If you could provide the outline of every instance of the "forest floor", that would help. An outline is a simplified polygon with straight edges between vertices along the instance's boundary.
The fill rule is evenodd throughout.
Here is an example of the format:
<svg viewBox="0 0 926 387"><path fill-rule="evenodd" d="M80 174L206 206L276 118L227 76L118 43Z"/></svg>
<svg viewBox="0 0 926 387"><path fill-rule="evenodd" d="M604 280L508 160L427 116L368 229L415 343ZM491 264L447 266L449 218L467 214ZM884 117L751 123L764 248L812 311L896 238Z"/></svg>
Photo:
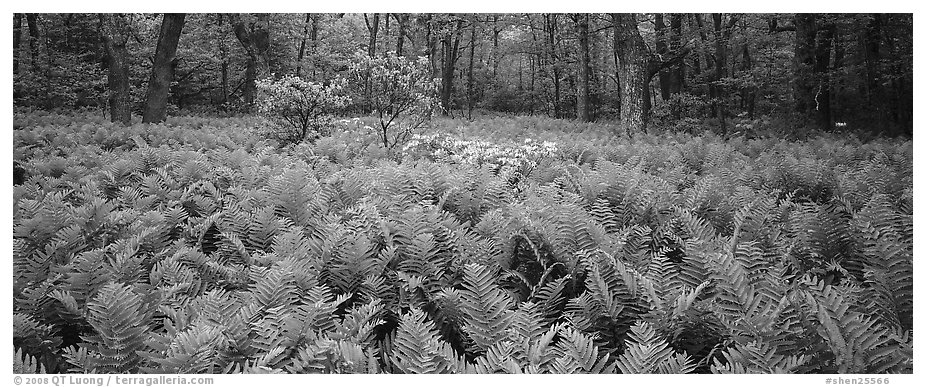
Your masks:
<svg viewBox="0 0 926 387"><path fill-rule="evenodd" d="M331 136L279 150L260 135L267 125L259 118L170 117L165 124L122 127L93 114L14 113L14 159L25 171L24 182L14 187L14 343L21 368L34 359L48 371L165 373L254 371L409 372L744 372L879 373L912 371L912 141L820 135L802 141L669 133L616 136L615 124L586 124L540 117L485 117L474 120L439 119L427 130L388 152L364 119L340 120ZM652 354L638 349L668 347Z"/></svg>

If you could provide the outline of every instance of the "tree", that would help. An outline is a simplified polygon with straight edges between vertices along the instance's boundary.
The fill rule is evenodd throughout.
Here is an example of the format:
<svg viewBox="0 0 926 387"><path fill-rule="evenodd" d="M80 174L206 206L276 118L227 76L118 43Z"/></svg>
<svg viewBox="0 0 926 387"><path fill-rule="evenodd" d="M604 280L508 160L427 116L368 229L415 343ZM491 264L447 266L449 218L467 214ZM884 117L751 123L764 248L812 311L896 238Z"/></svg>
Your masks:
<svg viewBox="0 0 926 387"><path fill-rule="evenodd" d="M578 58L577 103L576 107L578 120L585 122L591 122L591 117L589 103L589 75L590 71L589 44L589 14L575 14L573 17L579 39L579 45Z"/></svg>
<svg viewBox="0 0 926 387"><path fill-rule="evenodd" d="M261 79L270 75L270 66L269 51L270 45L269 18L268 14L256 14L256 20L248 21L242 15L234 14L231 18L235 35L247 54L243 97L246 111L254 104L256 87L255 83L257 79Z"/></svg>
<svg viewBox="0 0 926 387"><path fill-rule="evenodd" d="M441 50L441 104L445 115L451 115L453 107L453 100L452 100L454 84L453 83L455 64L459 55L460 34L463 26L463 19L454 15L450 16L439 21Z"/></svg>
<svg viewBox="0 0 926 387"><path fill-rule="evenodd" d="M808 13L794 14L793 23L795 30L793 70L794 74L794 93L795 109L797 113L808 116L812 116L817 127L823 129L829 129L832 125L830 102L829 76L830 52L832 48L834 29L834 25L823 15Z"/></svg>
<svg viewBox="0 0 926 387"><path fill-rule="evenodd" d="M648 84L647 71L649 64L649 52L639 32L634 14L611 14L612 22L617 35L615 50L619 59L618 74L621 84L621 91L620 122L627 135L638 132L646 132L647 113L644 108L646 98L644 94Z"/></svg>
<svg viewBox="0 0 926 387"><path fill-rule="evenodd" d="M617 71L621 86L620 111L621 124L628 136L638 132L645 132L650 108L648 86L653 77L663 69L673 66L683 60L689 51L688 47L679 47L673 52L657 56L648 48L641 35L634 14L611 14L612 22L615 32L615 49L618 62Z"/></svg>
<svg viewBox="0 0 926 387"><path fill-rule="evenodd" d="M14 74L18 74L19 70L19 47L21 38L22 16L24 16L20 13L14 13L13 32L13 68Z"/></svg>
<svg viewBox="0 0 926 387"><path fill-rule="evenodd" d="M160 122L166 120L167 102L170 85L173 79L176 64L175 59L176 52L186 15L182 14L169 13L164 14L158 38L156 51L151 72L142 122L149 123Z"/></svg>
<svg viewBox="0 0 926 387"><path fill-rule="evenodd" d="M28 29L30 37L29 43L31 64L33 71L37 71L38 67L40 37L38 23L38 16L33 13L27 13L26 16Z"/></svg>
<svg viewBox="0 0 926 387"><path fill-rule="evenodd" d="M108 70L109 103L111 121L129 125L131 121L131 100L129 78L129 56L126 46L129 33L125 14L100 14L103 41L106 52L106 63Z"/></svg>
<svg viewBox="0 0 926 387"><path fill-rule="evenodd" d="M420 57L415 61L400 57L393 52L389 52L382 56L370 57L362 52L356 52L350 65L351 79L359 89L369 87L367 104L379 120L378 134L384 148L391 150L397 145L405 142L414 131L430 119L438 105L435 97L437 93L431 74L430 63L426 57Z"/></svg>
<svg viewBox="0 0 926 387"><path fill-rule="evenodd" d="M370 19L365 12L363 15L365 23L369 33L368 50L368 55L372 57L376 56L376 46L379 27L380 21L380 17L378 13L374 13L372 16L372 23Z"/></svg>

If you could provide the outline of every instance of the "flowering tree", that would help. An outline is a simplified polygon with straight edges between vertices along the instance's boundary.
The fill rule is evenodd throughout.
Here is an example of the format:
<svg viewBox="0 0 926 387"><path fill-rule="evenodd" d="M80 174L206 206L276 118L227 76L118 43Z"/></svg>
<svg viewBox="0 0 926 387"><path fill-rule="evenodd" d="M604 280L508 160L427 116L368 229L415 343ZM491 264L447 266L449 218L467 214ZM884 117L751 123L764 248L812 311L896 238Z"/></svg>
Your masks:
<svg viewBox="0 0 926 387"><path fill-rule="evenodd" d="M333 119L333 114L347 105L351 101L344 93L345 81L339 77L327 85L306 81L298 77L289 75L275 80L271 78L257 81L258 98L257 102L258 112L272 120L276 125L270 135L283 144L298 143L308 138L313 139L325 135Z"/></svg>
<svg viewBox="0 0 926 387"><path fill-rule="evenodd" d="M367 53L357 52L354 57L350 66L352 79L363 92L366 104L379 119L379 128L376 129L384 147L390 150L407 140L409 136L430 119L439 105L437 98L437 84L431 77L430 63L424 56L413 61L390 52L380 56L370 57Z"/></svg>

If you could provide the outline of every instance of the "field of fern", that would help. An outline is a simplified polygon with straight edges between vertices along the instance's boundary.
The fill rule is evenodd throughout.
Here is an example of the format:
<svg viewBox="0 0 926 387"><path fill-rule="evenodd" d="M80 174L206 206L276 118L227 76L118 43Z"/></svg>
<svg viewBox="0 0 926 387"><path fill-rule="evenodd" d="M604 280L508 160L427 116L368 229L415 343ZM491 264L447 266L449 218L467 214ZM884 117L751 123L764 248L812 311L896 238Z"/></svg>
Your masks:
<svg viewBox="0 0 926 387"><path fill-rule="evenodd" d="M281 150L260 136L264 123L256 118L172 117L165 124L121 127L95 115L16 111L14 118L14 158L26 170L26 182L13 188L13 344L15 372L144 373L912 373L912 190L913 164L912 141L881 139L867 142L828 134L796 142L773 139L666 134L614 137L609 126L530 117L437 121L430 130L388 153L360 119L339 121L331 136Z"/></svg>

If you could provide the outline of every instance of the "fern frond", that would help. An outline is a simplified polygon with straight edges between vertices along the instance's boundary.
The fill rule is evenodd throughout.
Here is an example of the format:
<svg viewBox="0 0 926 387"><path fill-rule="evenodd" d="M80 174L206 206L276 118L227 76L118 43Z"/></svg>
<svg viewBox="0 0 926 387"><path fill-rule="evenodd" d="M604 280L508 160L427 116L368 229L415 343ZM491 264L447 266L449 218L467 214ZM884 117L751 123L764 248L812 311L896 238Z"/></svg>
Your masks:
<svg viewBox="0 0 926 387"><path fill-rule="evenodd" d="M686 354L675 353L668 345L664 338L658 337L656 331L648 324L640 321L631 328L626 352L616 360L616 365L624 374L676 373L690 373L696 366Z"/></svg>

